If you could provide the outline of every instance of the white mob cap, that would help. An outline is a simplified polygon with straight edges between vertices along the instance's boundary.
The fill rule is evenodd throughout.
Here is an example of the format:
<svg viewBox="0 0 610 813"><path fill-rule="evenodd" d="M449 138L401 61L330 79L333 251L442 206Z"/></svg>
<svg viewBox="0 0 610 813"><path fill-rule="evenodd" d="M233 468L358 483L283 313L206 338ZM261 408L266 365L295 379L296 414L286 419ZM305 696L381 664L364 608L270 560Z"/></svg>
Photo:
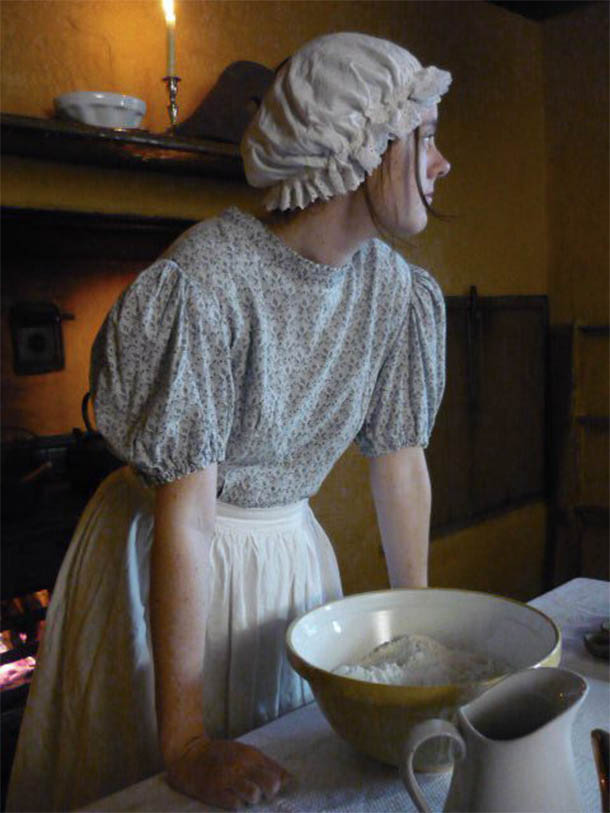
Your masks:
<svg viewBox="0 0 610 813"><path fill-rule="evenodd" d="M451 83L451 74L432 66L423 68L418 60L405 49L390 41L359 33L336 33L322 36L306 44L282 67L245 132L240 146L249 185L268 189L264 202L267 210L304 208L317 199L323 200L355 190L380 163L389 142L406 136L420 124L424 109L439 102Z"/></svg>

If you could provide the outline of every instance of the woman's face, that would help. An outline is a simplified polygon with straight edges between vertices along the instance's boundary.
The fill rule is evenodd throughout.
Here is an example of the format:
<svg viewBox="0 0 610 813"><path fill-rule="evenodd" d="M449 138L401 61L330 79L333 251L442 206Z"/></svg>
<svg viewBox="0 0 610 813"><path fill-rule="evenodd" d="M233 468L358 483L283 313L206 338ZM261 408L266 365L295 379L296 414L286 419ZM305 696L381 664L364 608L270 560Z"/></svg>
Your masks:
<svg viewBox="0 0 610 813"><path fill-rule="evenodd" d="M393 142L388 149L381 165L369 179L368 194L380 226L389 233L404 239L421 232L427 224L428 214L421 195L431 204L436 180L449 172L450 165L437 148L435 141L437 118L437 105L427 108L419 128L407 137Z"/></svg>

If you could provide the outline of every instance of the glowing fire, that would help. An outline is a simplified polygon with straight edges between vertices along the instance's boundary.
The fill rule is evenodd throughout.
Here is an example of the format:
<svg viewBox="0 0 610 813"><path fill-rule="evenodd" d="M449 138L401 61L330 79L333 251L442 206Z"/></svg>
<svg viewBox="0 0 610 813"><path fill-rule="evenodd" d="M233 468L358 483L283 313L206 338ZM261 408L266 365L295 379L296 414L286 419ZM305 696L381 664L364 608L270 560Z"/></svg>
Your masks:
<svg viewBox="0 0 610 813"><path fill-rule="evenodd" d="M28 657L6 664L0 666L0 689L15 688L29 681L34 670L36 661L32 655Z"/></svg>
<svg viewBox="0 0 610 813"><path fill-rule="evenodd" d="M0 665L0 690L18 687L30 681L37 660L32 654L28 656ZM26 596L13 598L8 602L3 602L4 620L8 622L11 618L22 617L29 611L48 607L50 596L48 590L41 590ZM28 633L18 630L3 629L0 633L0 655L28 644L40 642L45 624L45 619L35 621L35 627Z"/></svg>

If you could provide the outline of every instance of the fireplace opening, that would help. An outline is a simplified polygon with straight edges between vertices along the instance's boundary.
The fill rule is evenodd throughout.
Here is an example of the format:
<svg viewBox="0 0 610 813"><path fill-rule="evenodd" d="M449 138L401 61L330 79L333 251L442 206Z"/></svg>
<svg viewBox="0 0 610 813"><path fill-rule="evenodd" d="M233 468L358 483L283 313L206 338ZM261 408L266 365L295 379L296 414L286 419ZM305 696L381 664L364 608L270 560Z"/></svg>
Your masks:
<svg viewBox="0 0 610 813"><path fill-rule="evenodd" d="M2 560L0 618L1 783L0 805L3 810L20 727L36 663L38 649L44 633L47 611L57 576L74 531L89 498L107 474L122 464L105 449L101 437L93 432L76 429L69 435L37 436L31 431L5 431L2 446Z"/></svg>
<svg viewBox="0 0 610 813"><path fill-rule="evenodd" d="M82 347L89 348L109 306L138 273L157 258L193 221L181 219L2 207L2 320L3 334L2 397L1 608L2 612L0 666L3 677L2 703L1 804L2 810L19 729L36 660L36 651L45 626L47 596L52 597L55 581L77 523L91 494L104 477L121 463L111 456L97 433L84 421L80 429L72 429L88 381L88 356L82 354ZM12 303L41 300L57 303L61 311L75 314L64 331L65 368L48 374L53 378L13 370L9 314Z"/></svg>

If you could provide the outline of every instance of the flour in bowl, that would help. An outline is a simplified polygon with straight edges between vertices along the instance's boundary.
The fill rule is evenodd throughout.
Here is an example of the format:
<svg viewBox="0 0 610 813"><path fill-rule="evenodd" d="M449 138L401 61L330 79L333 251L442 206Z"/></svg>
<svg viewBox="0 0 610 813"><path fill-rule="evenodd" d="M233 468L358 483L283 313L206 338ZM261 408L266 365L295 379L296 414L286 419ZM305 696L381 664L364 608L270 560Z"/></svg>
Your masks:
<svg viewBox="0 0 610 813"><path fill-rule="evenodd" d="M505 663L477 653L462 649L452 649L425 635L410 634L400 636L377 647L356 664L339 666L333 671L337 674L364 681L394 685L424 686L431 685L452 685L470 683L497 677L510 671Z"/></svg>

